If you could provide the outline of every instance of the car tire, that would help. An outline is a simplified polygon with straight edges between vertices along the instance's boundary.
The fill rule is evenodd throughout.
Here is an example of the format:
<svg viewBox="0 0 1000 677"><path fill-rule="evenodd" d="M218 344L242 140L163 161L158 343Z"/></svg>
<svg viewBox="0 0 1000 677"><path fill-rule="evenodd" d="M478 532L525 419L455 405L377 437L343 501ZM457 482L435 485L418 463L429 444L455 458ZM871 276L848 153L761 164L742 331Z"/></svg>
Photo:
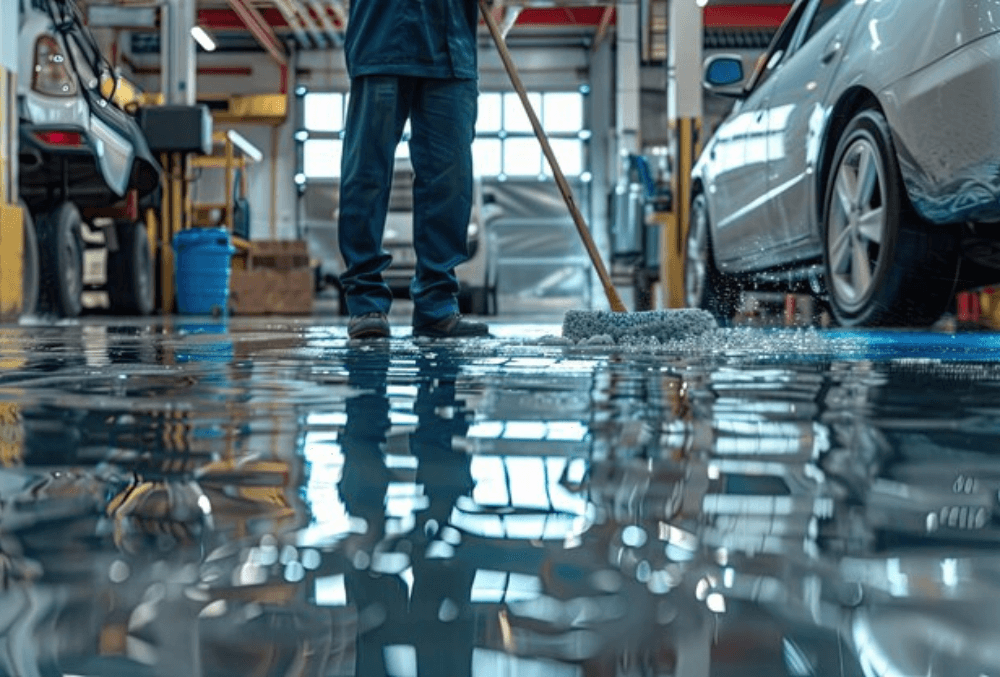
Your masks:
<svg viewBox="0 0 1000 677"><path fill-rule="evenodd" d="M35 313L38 306L40 282L38 239L35 225L30 212L26 205L22 203L23 244L22 279L22 314L27 315Z"/></svg>
<svg viewBox="0 0 1000 677"><path fill-rule="evenodd" d="M959 264L957 232L954 228L927 224L914 211L905 192L888 125L884 117L876 110L864 110L854 117L839 140L825 189L823 243L826 286L833 315L840 325L849 327L899 325L927 326L937 320L946 309L955 289Z"/></svg>
<svg viewBox="0 0 1000 677"><path fill-rule="evenodd" d="M107 288L112 310L117 313L142 316L149 315L154 310L155 298L153 264L146 227L142 222L120 221L115 224L118 246L117 251L109 253L107 268Z"/></svg>
<svg viewBox="0 0 1000 677"><path fill-rule="evenodd" d="M82 311L82 289L83 252L80 233L82 221L76 206L70 202L63 202L43 217L38 226L39 265L40 275L40 306L43 310L70 318L79 316Z"/></svg>
<svg viewBox="0 0 1000 677"><path fill-rule="evenodd" d="M742 291L737 279L719 271L715 265L711 239L707 201L703 193L699 193L692 199L690 222L686 244L684 266L685 302L688 307L701 308L708 311L723 325L731 323L735 314Z"/></svg>

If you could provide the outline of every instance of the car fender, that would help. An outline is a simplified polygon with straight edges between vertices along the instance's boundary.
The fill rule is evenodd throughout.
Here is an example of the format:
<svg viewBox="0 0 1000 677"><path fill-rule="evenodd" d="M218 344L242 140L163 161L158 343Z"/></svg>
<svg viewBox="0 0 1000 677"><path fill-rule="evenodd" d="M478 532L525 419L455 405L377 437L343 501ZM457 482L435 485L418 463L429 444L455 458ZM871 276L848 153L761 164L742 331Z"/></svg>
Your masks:
<svg viewBox="0 0 1000 677"><path fill-rule="evenodd" d="M995 102L1000 99L1000 12L993 12L987 3L968 3L949 0L907 0L903 2L867 2L866 14L858 24L843 63L838 94L862 89L874 95L889 125L906 192L918 213L929 222L948 223L972 218L1000 218L1000 189L989 182L1000 150L1000 115Z"/></svg>

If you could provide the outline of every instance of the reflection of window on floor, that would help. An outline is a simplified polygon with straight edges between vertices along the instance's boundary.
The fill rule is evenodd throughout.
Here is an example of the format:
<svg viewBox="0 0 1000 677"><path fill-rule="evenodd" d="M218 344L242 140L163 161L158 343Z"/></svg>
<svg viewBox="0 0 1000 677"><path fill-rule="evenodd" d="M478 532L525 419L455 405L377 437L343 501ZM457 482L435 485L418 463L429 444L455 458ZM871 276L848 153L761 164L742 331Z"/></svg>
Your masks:
<svg viewBox="0 0 1000 677"><path fill-rule="evenodd" d="M562 456L504 456L478 455L472 458L470 469L475 485L472 498L459 498L451 517L451 523L460 530L482 537L523 540L547 540L564 539L582 533L590 524L592 507L585 497L567 489L563 480L575 481L586 473L586 463L581 459L568 459Z"/></svg>
<svg viewBox="0 0 1000 677"><path fill-rule="evenodd" d="M472 147L475 173L482 177L543 179L552 176L552 171L543 154L518 95L511 92L482 92L479 98L475 140ZM348 95L340 92L308 92L301 96L301 127L294 136L300 147L300 171L295 178L300 185L310 180L328 180L339 178ZM590 174L586 170L585 154L590 132L585 126L584 115L585 95L577 91L565 92L530 92L529 98L549 141L561 169L566 176L589 180ZM409 157L408 141L411 130L407 122L402 141L397 148L396 157L402 160Z"/></svg>

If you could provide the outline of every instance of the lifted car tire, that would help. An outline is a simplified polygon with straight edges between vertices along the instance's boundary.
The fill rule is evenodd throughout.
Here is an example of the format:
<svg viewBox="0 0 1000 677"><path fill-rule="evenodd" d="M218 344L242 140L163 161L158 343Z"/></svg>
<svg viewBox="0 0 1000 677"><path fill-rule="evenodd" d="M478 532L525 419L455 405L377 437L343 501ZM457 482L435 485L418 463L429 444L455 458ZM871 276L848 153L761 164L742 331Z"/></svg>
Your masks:
<svg viewBox="0 0 1000 677"><path fill-rule="evenodd" d="M117 251L109 253L107 287L112 310L118 313L134 315L148 315L154 310L155 294L153 278L153 265L146 228L142 222L120 221L115 224L118 247Z"/></svg>
<svg viewBox="0 0 1000 677"><path fill-rule="evenodd" d="M842 326L930 325L945 311L955 287L959 262L957 234L954 228L923 223L911 206L905 193L887 122L877 110L863 110L848 125L838 143L825 190L823 236L826 285L834 317Z"/></svg>
<svg viewBox="0 0 1000 677"><path fill-rule="evenodd" d="M716 268L712 249L709 218L706 197L699 192L692 201L690 224L686 245L684 266L685 302L688 307L701 308L710 312L722 325L731 324L742 293L737 280L721 272Z"/></svg>
<svg viewBox="0 0 1000 677"><path fill-rule="evenodd" d="M27 207L22 202L21 206L23 218L23 252L22 275L22 314L29 315L35 313L37 309L39 298L40 278L38 240L35 224Z"/></svg>
<svg viewBox="0 0 1000 677"><path fill-rule="evenodd" d="M43 217L38 225L38 235L40 270L40 305L43 310L56 313L64 317L78 317L82 310L82 271L83 267L82 248L80 239L81 217L75 205L70 202L63 202Z"/></svg>

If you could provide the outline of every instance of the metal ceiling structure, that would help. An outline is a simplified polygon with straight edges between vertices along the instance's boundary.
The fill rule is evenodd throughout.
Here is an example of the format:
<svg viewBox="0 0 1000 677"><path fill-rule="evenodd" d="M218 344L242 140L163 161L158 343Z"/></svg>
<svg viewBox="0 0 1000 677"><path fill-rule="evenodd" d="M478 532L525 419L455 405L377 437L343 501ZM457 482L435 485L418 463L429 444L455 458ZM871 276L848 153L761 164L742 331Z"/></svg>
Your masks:
<svg viewBox="0 0 1000 677"><path fill-rule="evenodd" d="M347 0L269 0L265 1L235 0L203 0L197 4L197 22L205 28L221 34L250 33L264 50L275 56L276 43L292 41L297 49L324 49L341 45L349 9ZM497 9L498 19L509 30L592 30L599 40L615 25L615 3L581 0L558 2L535 0L507 0ZM704 9L704 26L708 32L772 32L783 19L791 4L791 0L718 0L709 2ZM645 19L643 23L644 61L662 61L665 57L668 0L632 0L631 4L638 4Z"/></svg>

